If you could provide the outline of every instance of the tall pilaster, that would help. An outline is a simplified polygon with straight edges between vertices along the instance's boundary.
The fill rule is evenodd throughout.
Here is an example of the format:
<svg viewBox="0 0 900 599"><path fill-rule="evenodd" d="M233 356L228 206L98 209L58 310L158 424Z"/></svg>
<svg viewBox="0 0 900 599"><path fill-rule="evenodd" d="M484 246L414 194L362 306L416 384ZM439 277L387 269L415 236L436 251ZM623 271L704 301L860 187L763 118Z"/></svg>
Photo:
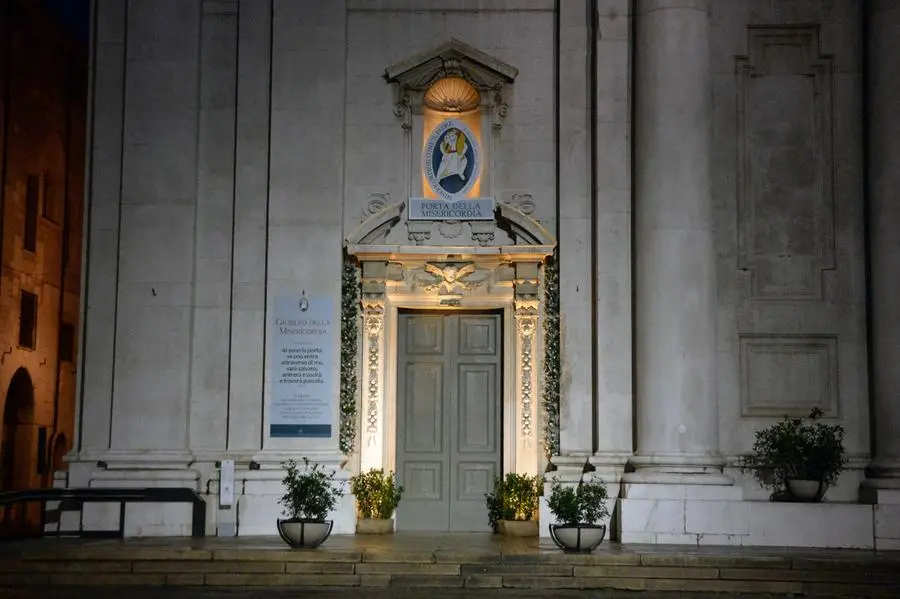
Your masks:
<svg viewBox="0 0 900 599"><path fill-rule="evenodd" d="M241 0L238 13L238 73L236 94L235 155L236 163L242 166L235 171L232 245L236 250L232 259L231 325L227 449L232 452L254 452L260 450L263 431L261 415L265 371L263 360L265 354L266 254L268 195L268 169L270 137L271 47L272 0Z"/></svg>
<svg viewBox="0 0 900 599"><path fill-rule="evenodd" d="M625 475L628 482L690 482L725 485L733 481L720 473L725 462L719 452L715 356L716 328L716 283L710 167L712 109L709 61L709 0L639 0L636 4L635 119L635 354L637 409L637 450L632 460L637 472Z"/></svg>
<svg viewBox="0 0 900 599"><path fill-rule="evenodd" d="M593 394L592 371L593 362L592 287L593 267L591 249L592 231L590 161L590 119L588 66L589 40L589 3L584 0L567 0L559 5L558 99L559 153L559 277L562 378L560 393L560 454L575 458L577 477L580 467L591 453L593 442ZM567 460L554 458L552 462L562 469L566 469Z"/></svg>
<svg viewBox="0 0 900 599"><path fill-rule="evenodd" d="M384 467L383 450L383 391L382 368L384 337L384 314L385 308L384 285L381 281L382 292L378 293L367 293L363 299L364 337L363 341L364 363L363 386L364 393L362 422L364 423L361 437L359 441L361 457L360 472Z"/></svg>
<svg viewBox="0 0 900 599"><path fill-rule="evenodd" d="M536 474L539 470L538 454L540 450L539 429L537 421L537 336L539 311L538 263L521 263L516 265L515 308L517 362L517 425L519 429L516 451L516 473Z"/></svg>
<svg viewBox="0 0 900 599"><path fill-rule="evenodd" d="M88 192L86 199L85 263L83 268L82 323L78 401L80 408L76 430L78 451L84 454L103 452L111 447L111 423L113 404L114 359L116 344L116 289L118 284L121 183L122 177L123 120L125 97L126 46L128 17L126 4L112 0L97 0L92 7L93 14L90 92L88 127L91 148L87 155ZM92 467L97 458L91 454L85 461ZM87 481L75 476L76 484L86 485Z"/></svg>
<svg viewBox="0 0 900 599"><path fill-rule="evenodd" d="M900 84L896 77L900 64L900 3L895 0L870 0L866 17L869 21L867 86L868 98L868 174L869 194L870 306L871 314L873 397L872 406L875 425L874 459L870 465L868 486L900 488L900 366L900 267L900 205L897 195L900 184Z"/></svg>

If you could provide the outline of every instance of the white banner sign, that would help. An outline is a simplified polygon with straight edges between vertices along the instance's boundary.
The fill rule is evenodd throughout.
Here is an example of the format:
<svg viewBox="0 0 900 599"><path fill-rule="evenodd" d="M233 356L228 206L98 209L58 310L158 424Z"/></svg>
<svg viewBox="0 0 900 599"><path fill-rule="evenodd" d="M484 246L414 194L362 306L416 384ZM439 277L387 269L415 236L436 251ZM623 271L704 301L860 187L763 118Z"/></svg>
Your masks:
<svg viewBox="0 0 900 599"><path fill-rule="evenodd" d="M271 333L272 345L270 436L274 438L331 438L333 427L333 404L337 401L336 370L332 361L332 344L337 335L338 323L332 323L334 302L328 298L308 298L304 295L275 298Z"/></svg>

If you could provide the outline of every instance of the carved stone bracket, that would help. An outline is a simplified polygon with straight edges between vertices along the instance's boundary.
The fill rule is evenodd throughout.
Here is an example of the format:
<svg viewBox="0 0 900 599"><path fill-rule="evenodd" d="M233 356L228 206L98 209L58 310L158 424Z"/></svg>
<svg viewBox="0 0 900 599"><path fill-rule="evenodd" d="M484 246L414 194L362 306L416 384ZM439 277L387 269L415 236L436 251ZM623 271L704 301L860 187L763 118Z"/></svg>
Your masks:
<svg viewBox="0 0 900 599"><path fill-rule="evenodd" d="M362 301L363 307L364 329L366 333L365 343L366 367L366 423L367 444L371 446L375 444L378 431L380 394L381 347L382 335L384 324L384 294L366 294Z"/></svg>
<svg viewBox="0 0 900 599"><path fill-rule="evenodd" d="M515 300L515 318L518 335L518 364L520 375L519 385L521 434L530 444L534 431L533 415L535 378L534 359L536 333L539 310L539 301L536 295L518 295Z"/></svg>
<svg viewBox="0 0 900 599"><path fill-rule="evenodd" d="M471 238L478 246L486 246L491 244L495 237L496 225L496 221L471 221L470 224L472 233Z"/></svg>
<svg viewBox="0 0 900 599"><path fill-rule="evenodd" d="M432 223L428 221L407 221L408 233L408 239L416 245L421 245L426 241L431 239L431 231Z"/></svg>

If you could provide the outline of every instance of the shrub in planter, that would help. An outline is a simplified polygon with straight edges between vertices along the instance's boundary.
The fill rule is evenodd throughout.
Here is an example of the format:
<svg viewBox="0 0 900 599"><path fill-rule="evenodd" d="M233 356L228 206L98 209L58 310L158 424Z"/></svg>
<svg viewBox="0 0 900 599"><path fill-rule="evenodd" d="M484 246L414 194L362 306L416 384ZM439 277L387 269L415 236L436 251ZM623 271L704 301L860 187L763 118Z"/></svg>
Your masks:
<svg viewBox="0 0 900 599"><path fill-rule="evenodd" d="M539 476L526 475L514 473L508 473L504 479L499 477L495 478L493 492L485 495L490 525L494 531L510 536L538 536L537 520L538 504L543 485L543 478Z"/></svg>
<svg viewBox="0 0 900 599"><path fill-rule="evenodd" d="M563 486L559 479L554 480L548 500L548 508L554 516L556 522L549 527L551 537L556 545L568 553L591 553L603 540L606 533L606 524L597 524L610 515L606 502L608 496L606 487L602 480L583 481L583 477L576 486Z"/></svg>
<svg viewBox="0 0 900 599"><path fill-rule="evenodd" d="M403 487L396 484L394 472L385 474L383 469L372 469L365 473L360 473L350 478L351 491L355 497L359 519L357 523L357 533L368 534L381 534L393 532L393 522L392 517L402 497Z"/></svg>
<svg viewBox="0 0 900 599"><path fill-rule="evenodd" d="M283 540L291 546L301 548L313 548L318 546L330 535L333 525L333 521L326 520L328 513L334 509L343 492L339 485L335 484L335 472L328 473L318 464L310 465L309 459L303 458L304 468L300 470L294 460L285 461L285 475L282 482L285 491L278 503L283 506L286 518L277 520L278 531Z"/></svg>
<svg viewBox="0 0 900 599"><path fill-rule="evenodd" d="M739 466L742 473L751 473L762 488L773 490L771 500L804 501L820 501L829 487L834 485L847 463L843 443L845 431L841 425L827 425L820 420L824 412L818 407L811 410L808 423L804 423L802 419L785 416L783 420L771 426L756 432L751 454L742 456Z"/></svg>

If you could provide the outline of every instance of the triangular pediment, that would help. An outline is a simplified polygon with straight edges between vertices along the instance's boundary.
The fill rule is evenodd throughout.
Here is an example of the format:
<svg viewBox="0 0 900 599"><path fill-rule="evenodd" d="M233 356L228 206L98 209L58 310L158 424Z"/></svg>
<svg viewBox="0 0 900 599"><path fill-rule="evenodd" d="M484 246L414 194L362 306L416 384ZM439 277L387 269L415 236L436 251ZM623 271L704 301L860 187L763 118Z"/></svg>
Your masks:
<svg viewBox="0 0 900 599"><path fill-rule="evenodd" d="M422 91L438 79L450 76L459 76L467 80L480 91L497 90L506 84L513 82L518 73L517 69L452 37L451 39L439 46L392 65L385 70L385 79L392 83L398 83L406 89Z"/></svg>

